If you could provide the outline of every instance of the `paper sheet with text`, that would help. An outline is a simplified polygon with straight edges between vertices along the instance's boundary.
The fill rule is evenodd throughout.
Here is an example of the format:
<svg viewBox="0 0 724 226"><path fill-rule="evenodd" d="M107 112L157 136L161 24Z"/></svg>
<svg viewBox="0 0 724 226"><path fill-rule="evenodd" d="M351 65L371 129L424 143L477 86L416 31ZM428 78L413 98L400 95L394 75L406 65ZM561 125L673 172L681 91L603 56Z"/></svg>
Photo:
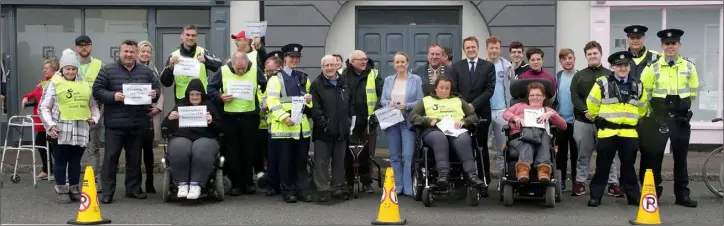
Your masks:
<svg viewBox="0 0 724 226"><path fill-rule="evenodd" d="M457 137L461 134L467 132L467 129L461 128L459 129L455 128L455 120L454 120L449 116L445 116L443 119L436 123L436 125L445 135L450 136Z"/></svg>
<svg viewBox="0 0 724 226"><path fill-rule="evenodd" d="M207 111L205 104L200 106L180 106L177 111L179 115L179 128L192 127L209 127L206 119Z"/></svg>
<svg viewBox="0 0 724 226"><path fill-rule="evenodd" d="M150 95L152 88L151 84L147 83L127 83L122 86L124 98L124 104L129 105L148 105L152 104L152 98Z"/></svg>
<svg viewBox="0 0 724 226"><path fill-rule="evenodd" d="M178 57L178 63L174 66L173 70L173 74L177 76L182 76L199 77L199 75L201 68L201 64L198 60L198 59L186 57Z"/></svg>
<svg viewBox="0 0 724 226"><path fill-rule="evenodd" d="M396 109L389 106L388 106L380 108L374 111L377 118L380 126L382 130L389 128L389 127L404 121L404 117L399 109Z"/></svg>
<svg viewBox="0 0 724 226"><path fill-rule="evenodd" d="M250 81L229 81L228 84L227 88L229 93L232 94L233 99L244 100L248 100L253 101L254 99L254 90L253 83Z"/></svg>
<svg viewBox="0 0 724 226"><path fill-rule="evenodd" d="M304 104L304 97L302 96L294 96L296 97L291 97L292 101L291 119L295 124L296 125L301 123L302 121L303 112Z"/></svg>

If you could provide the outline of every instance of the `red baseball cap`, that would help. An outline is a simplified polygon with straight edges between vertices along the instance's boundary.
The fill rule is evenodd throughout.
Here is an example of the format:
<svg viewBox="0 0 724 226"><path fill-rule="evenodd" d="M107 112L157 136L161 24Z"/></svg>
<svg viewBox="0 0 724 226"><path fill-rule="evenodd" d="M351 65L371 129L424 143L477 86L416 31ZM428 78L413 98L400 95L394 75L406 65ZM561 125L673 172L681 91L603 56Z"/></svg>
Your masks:
<svg viewBox="0 0 724 226"><path fill-rule="evenodd" d="M240 31L240 32L236 34L232 34L231 37L233 39L238 39L240 38L252 40L251 38L247 38L245 32L246 31Z"/></svg>

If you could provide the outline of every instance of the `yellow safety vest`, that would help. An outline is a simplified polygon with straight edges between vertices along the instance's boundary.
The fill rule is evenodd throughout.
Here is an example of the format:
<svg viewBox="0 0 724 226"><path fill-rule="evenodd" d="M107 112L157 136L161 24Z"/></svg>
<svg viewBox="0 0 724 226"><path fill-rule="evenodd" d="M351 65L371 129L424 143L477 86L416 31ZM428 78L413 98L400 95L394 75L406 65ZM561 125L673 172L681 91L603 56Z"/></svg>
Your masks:
<svg viewBox="0 0 724 226"><path fill-rule="evenodd" d="M620 98L618 83L615 79L610 77L615 75L606 76L598 78L591 91L586 101L589 114L594 117L600 117L610 124L619 124L631 127L636 126L639 120L647 111L646 102L648 93L643 88L640 82L630 79L631 93L628 102L623 102ZM605 138L615 136L637 138L638 134L634 128L598 128L597 138Z"/></svg>
<svg viewBox="0 0 724 226"><path fill-rule="evenodd" d="M270 128L270 133L273 139L300 139L300 135L305 138L309 138L312 134L309 120L305 114L302 115L301 126L299 123L292 126L288 126L283 122L286 118L291 117L292 101L291 97L286 95L285 85L282 77L278 73L278 76L274 76L269 79L266 90L266 103L271 114L268 116L271 123ZM307 78L305 89L308 94L309 92L311 82ZM309 108L313 107L313 103L304 103Z"/></svg>
<svg viewBox="0 0 724 226"><path fill-rule="evenodd" d="M269 128L268 115L268 109L266 110L262 110L262 106L266 106L266 98L265 93L261 91L261 87L257 87L257 98L261 106L259 108L260 110L259 114L260 116L260 120L259 129L267 129Z"/></svg>
<svg viewBox="0 0 724 226"><path fill-rule="evenodd" d="M368 110L368 115L370 116L374 114L374 111L377 104L378 98L376 91L376 86L375 81L379 73L377 69L371 69L369 74L368 75L366 84L365 88L366 92L366 98Z"/></svg>
<svg viewBox="0 0 724 226"><path fill-rule="evenodd" d="M647 60L652 62L656 62L661 56L662 54L659 52L652 50L646 49L640 56L636 57L633 58L634 61L636 65L639 65L642 61ZM651 57L647 57L648 53L652 53Z"/></svg>
<svg viewBox="0 0 724 226"><path fill-rule="evenodd" d="M188 85L191 80L196 77L181 75L174 75L175 91L175 95L177 99L181 99L185 98L185 93ZM200 67L199 78L206 89L208 81L207 74L205 64L200 63ZM198 59L198 56L203 54L206 51L201 47L197 46L195 52L194 59ZM170 55L178 57L182 57L178 48ZM208 93L207 89L204 90Z"/></svg>
<svg viewBox="0 0 724 226"><path fill-rule="evenodd" d="M91 58L91 60L89 63L86 67L87 68L78 67L78 72L85 81L91 86L92 86L96 79L99 72L102 67L102 61L95 58Z"/></svg>
<svg viewBox="0 0 724 226"><path fill-rule="evenodd" d="M229 87L229 83L234 82L238 82L247 83L251 88L252 94L256 94L257 86L257 72L256 68L251 68L244 74L240 76L232 73L228 65L224 65L221 69L222 81L222 86L224 91L228 91ZM256 107L255 104L255 100L247 100L231 99L233 100L224 104L224 112L247 112L254 111Z"/></svg>
<svg viewBox="0 0 724 226"><path fill-rule="evenodd" d="M691 97L693 103L693 98L695 98L698 92L699 82L696 69L693 63L685 59L679 55L674 66L669 66L664 56L660 57L658 61L645 69L641 76L641 80L647 92L651 93L651 98L664 98L668 95L677 95L682 98Z"/></svg>
<svg viewBox="0 0 724 226"><path fill-rule="evenodd" d="M427 96L422 99L425 111L425 116L432 119L440 120L449 115L453 119L456 121L461 121L465 116L461 99L456 97L453 97L445 99L438 99L431 96Z"/></svg>
<svg viewBox="0 0 724 226"><path fill-rule="evenodd" d="M258 61L258 52L254 49L252 47L252 51L248 53L247 54L247 58L251 61L252 61L254 65L256 65Z"/></svg>
<svg viewBox="0 0 724 226"><path fill-rule="evenodd" d="M54 84L57 96L58 103L58 107L60 114L60 120L65 121L83 121L88 120L91 116L91 112L89 104L91 97L91 88L85 80L77 81L69 81L61 76L54 76L51 80Z"/></svg>

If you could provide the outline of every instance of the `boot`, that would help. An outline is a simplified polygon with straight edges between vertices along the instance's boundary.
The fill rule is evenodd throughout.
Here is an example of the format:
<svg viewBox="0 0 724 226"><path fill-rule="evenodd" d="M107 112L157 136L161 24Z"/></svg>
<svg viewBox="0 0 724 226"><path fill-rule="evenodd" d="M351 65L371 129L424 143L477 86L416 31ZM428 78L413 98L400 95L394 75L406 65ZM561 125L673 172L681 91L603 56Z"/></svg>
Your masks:
<svg viewBox="0 0 724 226"><path fill-rule="evenodd" d="M530 164L528 163L523 162L519 162L515 164L516 171L516 175L519 182L528 182L529 180Z"/></svg>
<svg viewBox="0 0 724 226"><path fill-rule="evenodd" d="M468 178L470 182L473 187L477 187L479 188L481 187L486 183L478 177L477 172L471 172L473 173L468 173Z"/></svg>
<svg viewBox="0 0 724 226"><path fill-rule="evenodd" d="M66 185L55 185L55 189L56 195L57 193L56 199L59 204L67 204L72 202L69 195L69 187Z"/></svg>
<svg viewBox="0 0 724 226"><path fill-rule="evenodd" d="M538 180L541 182L546 182L550 181L551 173L551 166L547 164L539 164L537 168Z"/></svg>
<svg viewBox="0 0 724 226"><path fill-rule="evenodd" d="M69 185L70 199L75 202L80 201L81 194L81 190L80 185L71 185L70 187Z"/></svg>
<svg viewBox="0 0 724 226"><path fill-rule="evenodd" d="M149 176L147 174L145 187L146 189L145 193L155 194L156 192L153 182L153 175Z"/></svg>
<svg viewBox="0 0 724 226"><path fill-rule="evenodd" d="M448 179L449 169L439 169L438 171L438 175L436 183L439 188L445 189L449 186L448 181Z"/></svg>

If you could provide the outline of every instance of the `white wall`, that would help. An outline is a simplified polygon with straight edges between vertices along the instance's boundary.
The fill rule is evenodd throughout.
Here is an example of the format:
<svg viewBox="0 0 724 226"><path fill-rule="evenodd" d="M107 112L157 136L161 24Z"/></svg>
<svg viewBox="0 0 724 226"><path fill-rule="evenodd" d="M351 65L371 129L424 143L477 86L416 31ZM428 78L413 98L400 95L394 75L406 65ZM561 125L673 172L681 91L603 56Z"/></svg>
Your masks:
<svg viewBox="0 0 724 226"><path fill-rule="evenodd" d="M235 34L245 29L245 25L244 22L250 21L251 22L260 20L259 1L230 1L230 30L231 34ZM229 35L230 47L230 53L234 53L236 49L235 41L231 39Z"/></svg>
<svg viewBox="0 0 724 226"><path fill-rule="evenodd" d="M475 6L468 1L374 1L347 1L336 15L330 28L326 41L326 53L340 53L345 57L354 50L356 45L355 26L355 6L435 6L439 5L444 6L463 6L462 13L462 37L473 36L478 37L479 40L483 40L489 36L487 26L483 20ZM487 54L484 48L480 49L480 56L484 56ZM462 59L463 56L460 56L455 59Z"/></svg>
<svg viewBox="0 0 724 226"><path fill-rule="evenodd" d="M563 48L570 48L575 52L576 60L575 68L580 70L588 66L587 64L583 50L586 43L590 41L591 34L587 31L591 30L591 24L588 19L591 14L591 10L590 3L586 1L559 1L557 4L557 17L556 21L557 25L556 38L556 45L557 47L555 56L556 62L558 59L558 52ZM556 71L562 70L561 64L557 64Z"/></svg>

